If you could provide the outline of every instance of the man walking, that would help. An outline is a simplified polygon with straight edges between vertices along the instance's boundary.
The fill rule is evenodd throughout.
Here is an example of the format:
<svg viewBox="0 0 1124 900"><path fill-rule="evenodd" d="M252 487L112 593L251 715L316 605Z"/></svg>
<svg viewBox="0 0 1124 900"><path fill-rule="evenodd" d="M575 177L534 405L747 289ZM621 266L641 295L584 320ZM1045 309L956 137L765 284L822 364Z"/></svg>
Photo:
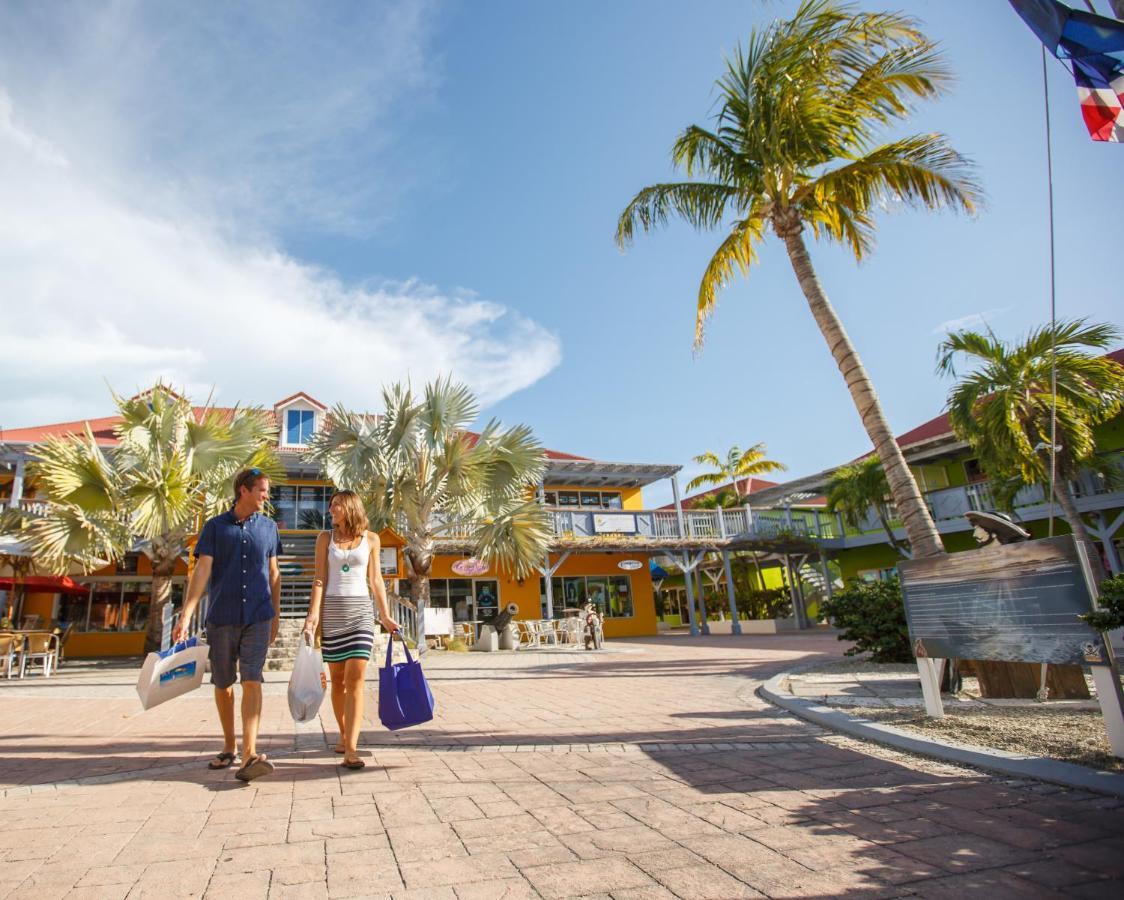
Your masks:
<svg viewBox="0 0 1124 900"><path fill-rule="evenodd" d="M259 468L241 470L234 480L235 503L231 510L206 521L194 550L196 561L180 618L172 638L178 642L186 638L187 625L204 592L209 594L206 628L215 698L224 739L223 750L208 764L211 769L228 769L235 761L234 685L237 665L242 685L242 765L236 777L247 782L273 771L273 764L256 747L262 702L262 674L267 650L278 635L281 579L276 556L282 551L276 522L262 514L269 497L269 478Z"/></svg>

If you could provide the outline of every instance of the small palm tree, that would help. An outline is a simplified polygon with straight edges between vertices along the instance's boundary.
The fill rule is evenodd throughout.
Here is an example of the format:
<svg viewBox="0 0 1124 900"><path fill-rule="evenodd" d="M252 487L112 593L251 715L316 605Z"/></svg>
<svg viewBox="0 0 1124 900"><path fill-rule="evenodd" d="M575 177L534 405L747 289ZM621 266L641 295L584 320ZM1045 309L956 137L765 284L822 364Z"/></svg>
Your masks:
<svg viewBox="0 0 1124 900"><path fill-rule="evenodd" d="M785 470L786 466L781 463L765 458L766 451L764 443L758 443L744 450L735 445L728 450L724 460L710 450L693 458L695 463L710 466L712 470L702 474L691 480L687 486L688 491L705 486L732 484L737 503L740 505L744 495L739 484L739 479L749 479L752 483L752 478L766 473Z"/></svg>
<svg viewBox="0 0 1124 900"><path fill-rule="evenodd" d="M552 533L546 512L532 495L546 467L543 449L526 425L504 429L493 419L475 436L467 431L478 417L478 403L467 387L445 378L427 385L421 397L399 382L383 389L384 414L376 419L336 407L323 431L311 440L308 456L338 488L353 490L364 499L374 528L392 527L403 537L412 597L422 618L429 599L429 576L440 539L455 536L471 547L474 555L522 578L542 563Z"/></svg>
<svg viewBox="0 0 1124 900"><path fill-rule="evenodd" d="M950 206L973 211L982 192L971 177L971 166L940 134L920 134L877 143L878 130L906 118L912 100L936 97L951 78L933 42L924 37L913 20L897 14L865 13L824 0L804 0L793 18L752 34L745 49L737 51L718 83L719 103L713 130L692 124L675 141L672 160L687 173L687 181L653 185L640 191L621 214L617 229L618 245L628 246L638 228L649 232L675 214L699 230L729 230L705 271L698 291L695 342L701 348L705 321L714 309L718 293L738 271L744 275L757 260L757 249L770 228L784 243L801 290L843 376L869 436L886 470L888 482L915 555L922 557L944 552L939 534L890 429L870 379L818 279L804 243L804 232L844 243L860 261L874 248L874 214L881 205L898 202L929 208Z"/></svg>
<svg viewBox="0 0 1124 900"><path fill-rule="evenodd" d="M904 559L909 557L908 545L896 538L890 525L889 504L889 488L882 465L876 456L869 456L861 461L843 466L835 470L825 487L828 512L840 514L847 525L856 529L860 528L870 510L874 510L887 536L889 542Z"/></svg>
<svg viewBox="0 0 1124 900"><path fill-rule="evenodd" d="M160 647L163 609L170 597L173 573L201 519L230 506L232 480L241 468L256 466L274 478L284 473L273 451L277 432L265 413L259 409L221 410L209 406L197 414L190 401L159 384L129 400L113 395L120 419L114 429L117 445L103 451L87 425L86 434L52 437L30 449L29 475L35 480L38 498L46 501L45 513L25 515L16 527L44 569L61 573L73 562L89 572L123 557L139 539L147 542L152 561L153 578L145 651Z"/></svg>
<svg viewBox="0 0 1124 900"><path fill-rule="evenodd" d="M956 358L962 353L976 368L962 378L949 395L947 406L953 433L971 444L987 474L1008 488L1000 493L1013 496L1012 487L1034 484L1048 487L1051 480L1051 446L1056 447L1054 494L1074 535L1086 541L1090 537L1077 509L1069 483L1084 468L1100 469L1114 481L1120 473L1096 457L1094 427L1116 416L1124 404L1124 367L1108 358L1088 351L1103 351L1119 339L1119 332L1110 325L1089 325L1082 319L1037 328L1020 342L1009 345L992 335L965 330L950 334L938 347L938 372L954 376ZM1052 352L1056 345L1056 444L1053 438Z"/></svg>

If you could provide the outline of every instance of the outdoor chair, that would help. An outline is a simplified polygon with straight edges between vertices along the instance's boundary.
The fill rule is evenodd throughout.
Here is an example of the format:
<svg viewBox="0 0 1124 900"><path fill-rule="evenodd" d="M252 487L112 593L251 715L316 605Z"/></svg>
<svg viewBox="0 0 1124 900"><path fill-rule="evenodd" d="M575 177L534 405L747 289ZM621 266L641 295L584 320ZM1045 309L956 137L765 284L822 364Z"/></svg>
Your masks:
<svg viewBox="0 0 1124 900"><path fill-rule="evenodd" d="M20 670L20 678L24 676L29 663L41 662L43 668L44 677L50 677L53 668L57 668L59 643L58 635L45 633L31 633L26 636L26 645L21 657Z"/></svg>
<svg viewBox="0 0 1124 900"><path fill-rule="evenodd" d="M28 614L23 617L21 624L21 628L26 631L40 628L42 623L41 616L37 614Z"/></svg>
<svg viewBox="0 0 1124 900"><path fill-rule="evenodd" d="M66 658L65 653L67 644L74 629L74 623L72 622L67 624L58 636L58 663L60 666L65 662Z"/></svg>
<svg viewBox="0 0 1124 900"><path fill-rule="evenodd" d="M555 631L553 620L538 620L530 623L535 632L540 646L547 643L558 644L557 635Z"/></svg>
<svg viewBox="0 0 1124 900"><path fill-rule="evenodd" d="M454 624L455 632L455 636L463 640L468 647L474 646L475 640L475 630L471 622L458 622Z"/></svg>
<svg viewBox="0 0 1124 900"><path fill-rule="evenodd" d="M529 622L525 620L516 620L516 624L519 641L519 649L525 647L535 647L539 646L539 638Z"/></svg>
<svg viewBox="0 0 1124 900"><path fill-rule="evenodd" d="M16 634L2 634L0 638L0 665L4 665L5 677L10 679L15 668L19 666L22 658L23 644L23 636Z"/></svg>

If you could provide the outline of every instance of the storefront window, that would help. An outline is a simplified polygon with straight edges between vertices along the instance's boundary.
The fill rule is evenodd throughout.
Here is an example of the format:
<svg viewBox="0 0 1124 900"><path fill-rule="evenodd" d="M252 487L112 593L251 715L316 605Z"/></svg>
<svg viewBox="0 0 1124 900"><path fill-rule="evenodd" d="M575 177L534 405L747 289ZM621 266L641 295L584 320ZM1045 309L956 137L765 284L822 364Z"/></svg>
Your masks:
<svg viewBox="0 0 1124 900"><path fill-rule="evenodd" d="M59 626L65 628L68 624L73 623L75 630L82 631L86 630L86 619L89 608L89 593L81 595L69 594L63 594L60 599L58 618Z"/></svg>
<svg viewBox="0 0 1124 900"><path fill-rule="evenodd" d="M270 502L273 508L273 516L279 529L296 529L297 513L297 488L292 486L271 487L270 494Z"/></svg>
<svg viewBox="0 0 1124 900"><path fill-rule="evenodd" d="M564 608L578 608L588 601L593 602L604 618L625 618L634 616L634 607L631 588L631 579L627 576L577 576L552 579L553 605L556 615ZM540 578L540 596L545 616L545 582Z"/></svg>
<svg viewBox="0 0 1124 900"><path fill-rule="evenodd" d="M61 595L57 621L60 628L72 624L76 632L107 632L144 631L147 627L151 604L151 580L93 582L91 594L84 595ZM185 588L184 579L178 578L172 582L170 601L177 612L181 608Z"/></svg>
<svg viewBox="0 0 1124 900"><path fill-rule="evenodd" d="M118 631L121 618L121 583L105 583L95 584L91 602L88 631Z"/></svg>
<svg viewBox="0 0 1124 900"><path fill-rule="evenodd" d="M332 489L318 486L300 486L298 492L296 528L303 530L323 530L331 527L331 520L328 514L328 505Z"/></svg>
<svg viewBox="0 0 1124 900"><path fill-rule="evenodd" d="M589 509L622 509L622 498L619 491L570 491L562 490L560 491L544 491L543 500L545 505L549 507L579 507Z"/></svg>

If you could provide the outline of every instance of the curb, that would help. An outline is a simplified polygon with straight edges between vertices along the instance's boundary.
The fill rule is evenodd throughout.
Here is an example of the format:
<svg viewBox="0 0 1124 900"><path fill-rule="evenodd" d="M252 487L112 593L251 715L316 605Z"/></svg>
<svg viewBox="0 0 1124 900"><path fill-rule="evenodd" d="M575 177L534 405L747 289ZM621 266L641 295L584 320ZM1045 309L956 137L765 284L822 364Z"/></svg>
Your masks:
<svg viewBox="0 0 1124 900"><path fill-rule="evenodd" d="M783 690L782 683L794 673L784 672L772 677L758 689L758 694L771 703L822 727L863 740L871 741L911 753L1008 775L1039 780L1077 789L1097 792L1124 798L1124 775L1092 769L1072 763L1027 756L996 749L990 749L920 737L916 733L850 715L835 709L797 698Z"/></svg>

